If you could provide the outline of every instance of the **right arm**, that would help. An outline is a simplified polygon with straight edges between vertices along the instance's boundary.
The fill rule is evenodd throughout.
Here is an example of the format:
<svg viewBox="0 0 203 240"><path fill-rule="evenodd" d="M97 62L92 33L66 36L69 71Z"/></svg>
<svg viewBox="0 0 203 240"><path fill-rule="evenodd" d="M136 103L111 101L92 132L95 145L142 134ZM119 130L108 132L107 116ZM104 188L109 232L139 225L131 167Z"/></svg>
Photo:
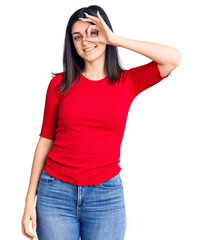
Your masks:
<svg viewBox="0 0 203 240"><path fill-rule="evenodd" d="M37 190L38 182L45 164L45 162L48 152L52 149L54 140L47 139L42 137L40 137L35 150L31 173L28 190L27 193L25 200L25 204L24 213L21 222L22 229L22 233L28 238L32 237L32 239L35 235L30 232L29 229L29 221L32 220L32 228L36 229L36 220L35 199Z"/></svg>
<svg viewBox="0 0 203 240"><path fill-rule="evenodd" d="M56 131L58 118L59 100L60 97L56 91L56 87L57 87L61 80L61 76L60 74L54 77L53 77L49 83L47 90L44 110L43 121L41 130L40 134L40 138L37 144L36 150L35 151L33 163L31 173L30 181L27 194L25 201L27 202L34 201L36 195L36 191L39 179L40 176L44 167L46 157L47 157L48 152L52 149L53 145L53 142L55 138Z"/></svg>
<svg viewBox="0 0 203 240"><path fill-rule="evenodd" d="M24 202L33 201L35 200L36 192L38 184L39 179L45 164L45 162L48 152L52 150L54 140L47 139L42 137L40 137L39 141L38 141L34 155L34 157L31 172L30 180L28 189L27 194Z"/></svg>
<svg viewBox="0 0 203 240"><path fill-rule="evenodd" d="M40 134L40 138L37 144L34 156L31 173L29 185L27 193L25 200L25 207L23 217L21 221L22 232L27 238L33 239L34 235L29 230L29 221L32 220L32 228L36 229L36 216L35 201L35 197L37 193L37 189L40 177L45 164L48 152L50 152L52 148L55 137L57 125L59 104L59 100L60 98L56 91L56 87L61 80L61 75L59 74L51 79L47 89L42 127Z"/></svg>

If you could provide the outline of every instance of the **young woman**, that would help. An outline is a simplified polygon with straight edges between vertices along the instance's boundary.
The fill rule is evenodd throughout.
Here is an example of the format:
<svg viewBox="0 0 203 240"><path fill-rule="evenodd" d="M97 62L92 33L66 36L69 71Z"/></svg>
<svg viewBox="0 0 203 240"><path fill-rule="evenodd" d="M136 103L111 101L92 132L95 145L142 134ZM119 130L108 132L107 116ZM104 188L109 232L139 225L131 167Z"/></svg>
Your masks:
<svg viewBox="0 0 203 240"><path fill-rule="evenodd" d="M22 219L22 233L30 239L34 239L35 235L29 231L29 221L32 220L32 227L40 240L78 240L80 236L84 240L123 240L126 229L126 217L123 186L120 174L121 169L119 165L120 149L128 112L132 102L138 94L165 78L179 65L181 58L181 52L174 48L155 43L129 39L115 35L109 20L104 10L95 4L78 10L70 17L66 31L63 61L64 71L55 75L51 80L47 89L43 120L39 141L37 145L34 157L29 186L25 202L25 207ZM119 62L117 46L126 48L152 59L149 63L126 70L122 68ZM37 193L37 200L35 209L35 197Z"/></svg>

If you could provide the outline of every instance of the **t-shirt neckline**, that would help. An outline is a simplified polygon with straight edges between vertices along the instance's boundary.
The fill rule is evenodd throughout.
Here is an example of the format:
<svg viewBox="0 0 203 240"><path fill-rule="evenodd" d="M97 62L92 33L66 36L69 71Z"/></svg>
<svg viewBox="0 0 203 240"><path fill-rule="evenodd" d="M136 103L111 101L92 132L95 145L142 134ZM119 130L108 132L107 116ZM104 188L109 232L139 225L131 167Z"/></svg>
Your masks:
<svg viewBox="0 0 203 240"><path fill-rule="evenodd" d="M101 79L97 80L93 80L86 77L81 73L82 78L90 82L99 82L107 79L109 77L107 76Z"/></svg>

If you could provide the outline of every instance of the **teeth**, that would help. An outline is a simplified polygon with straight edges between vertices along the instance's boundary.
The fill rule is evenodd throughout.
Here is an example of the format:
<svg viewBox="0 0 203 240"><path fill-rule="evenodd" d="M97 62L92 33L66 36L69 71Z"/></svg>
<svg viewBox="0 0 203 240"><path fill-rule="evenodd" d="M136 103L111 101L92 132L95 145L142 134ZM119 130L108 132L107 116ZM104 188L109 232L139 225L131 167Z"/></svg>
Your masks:
<svg viewBox="0 0 203 240"><path fill-rule="evenodd" d="M91 47L93 48L89 48L83 51L90 51L96 47Z"/></svg>

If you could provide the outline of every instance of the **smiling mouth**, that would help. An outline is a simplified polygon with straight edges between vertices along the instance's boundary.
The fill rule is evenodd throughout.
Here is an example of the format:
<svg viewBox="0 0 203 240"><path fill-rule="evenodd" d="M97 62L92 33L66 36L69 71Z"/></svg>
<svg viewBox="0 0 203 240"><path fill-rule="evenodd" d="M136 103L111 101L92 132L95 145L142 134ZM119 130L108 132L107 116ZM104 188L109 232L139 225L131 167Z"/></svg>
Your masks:
<svg viewBox="0 0 203 240"><path fill-rule="evenodd" d="M90 48L84 50L85 52L89 52L95 49L96 47L95 45L94 47L90 47Z"/></svg>

